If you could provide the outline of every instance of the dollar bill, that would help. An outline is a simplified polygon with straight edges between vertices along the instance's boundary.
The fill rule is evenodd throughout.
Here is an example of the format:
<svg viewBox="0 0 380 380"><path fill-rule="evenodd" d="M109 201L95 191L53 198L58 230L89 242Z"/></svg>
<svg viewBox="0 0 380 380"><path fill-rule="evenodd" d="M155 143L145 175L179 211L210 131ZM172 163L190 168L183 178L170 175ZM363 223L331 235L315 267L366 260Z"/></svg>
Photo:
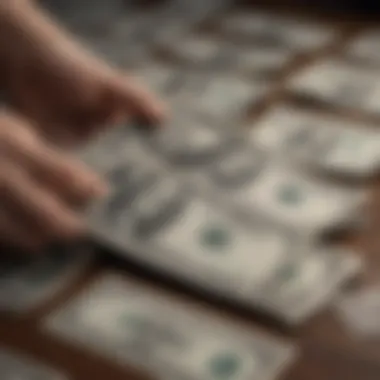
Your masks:
<svg viewBox="0 0 380 380"><path fill-rule="evenodd" d="M169 97L173 91L176 87L178 82L181 81L181 74L180 70L176 67L172 65L156 62L152 60L148 64L138 65L131 70L131 74L140 82L144 84L148 88L153 91L157 94L163 99L169 101Z"/></svg>
<svg viewBox="0 0 380 380"><path fill-rule="evenodd" d="M221 75L220 73L212 75L206 75L202 73L187 72L184 75L183 85L179 88L175 96L175 100L177 104L188 105L206 118L225 125L229 125L238 123L240 118L247 112L248 108L256 104L262 97L268 93L270 89L266 81L249 81L234 74Z"/></svg>
<svg viewBox="0 0 380 380"><path fill-rule="evenodd" d="M364 70L336 61L330 60L317 63L313 65L296 75L290 85L290 88L298 94L324 103L347 108L355 109L377 114L379 109L380 90L380 86L377 81L377 73L372 70Z"/></svg>
<svg viewBox="0 0 380 380"><path fill-rule="evenodd" d="M153 46L163 47L172 45L176 43L179 37L185 37L189 32L191 28L184 20L176 18L169 18L166 22L162 24L156 32L156 33L153 37Z"/></svg>
<svg viewBox="0 0 380 380"><path fill-rule="evenodd" d="M77 2L71 1L64 2L60 1L48 1L47 7L76 37L80 41L89 47L93 52L101 57L119 66L131 65L137 62L147 62L149 55L149 48L150 36L152 29L146 26L152 24L152 15L147 11L136 9L132 5L122 1L98 2L81 1Z"/></svg>
<svg viewBox="0 0 380 380"><path fill-rule="evenodd" d="M218 163L217 169L219 178L214 177L214 182L208 187L222 190L223 182L230 188L225 192L229 199L244 212L256 212L294 229L302 235L312 239L332 230L343 228L350 224L351 219L356 220L367 198L367 192L363 190L349 189L317 180L313 177L281 163L275 162L260 169L258 164L255 171L247 172L247 166L243 166L243 157L239 163L242 177L238 178L238 173L233 170L228 161ZM232 162L238 158L229 158ZM241 178L246 182L241 185Z"/></svg>
<svg viewBox="0 0 380 380"><path fill-rule="evenodd" d="M302 20L284 17L280 17L276 22L277 22L278 33L282 36L285 45L297 52L306 52L322 48L333 42L338 33L329 26L325 24L321 24L315 23L309 20Z"/></svg>
<svg viewBox="0 0 380 380"><path fill-rule="evenodd" d="M293 51L301 51L317 49L329 43L335 34L328 26L311 22L302 21L272 13L252 11L236 11L238 12L228 14L222 21L220 27L226 33L237 36L249 38L266 46L277 47L286 47Z"/></svg>
<svg viewBox="0 0 380 380"><path fill-rule="evenodd" d="M107 2L99 1L86 1L82 0L76 1L70 0L66 1L58 0L43 0L42 3L45 9L49 10L56 17L68 27L76 32L87 34L92 31L96 30L118 19L125 12L131 11L132 7L129 1L124 2L116 0Z"/></svg>
<svg viewBox="0 0 380 380"><path fill-rule="evenodd" d="M134 149L143 166L145 161L149 160L149 154L145 154L141 153L141 145L137 140L133 125L117 125L105 131L100 132L96 137L95 135L89 143L72 152L76 156L97 171L100 175L104 175L114 166L123 161L133 156L129 153Z"/></svg>
<svg viewBox="0 0 380 380"><path fill-rule="evenodd" d="M230 44L224 43L223 50L224 56L220 59L224 59L224 70L239 71L249 74L261 79L264 75L270 77L279 72L289 63L294 55L291 50L282 47L270 48L259 46Z"/></svg>
<svg viewBox="0 0 380 380"><path fill-rule="evenodd" d="M272 380L278 377L291 363L295 357L296 351L292 345L259 332L240 329L234 325L202 313L201 311L186 305L167 295L153 291L138 284L113 274L106 274L90 288L49 317L46 322L46 329L64 339L90 349L117 361L122 365L133 365L158 379L185 379L204 380L225 378L239 380L256 378Z"/></svg>
<svg viewBox="0 0 380 380"><path fill-rule="evenodd" d="M268 279L267 284L261 290L256 302L266 310L272 311L273 315L278 315L290 325L298 325L333 302L339 297L342 286L352 279L360 275L363 271L363 263L357 252L347 249L323 246L325 247L310 248L308 255L294 257L289 259L288 263L280 267L278 272Z"/></svg>
<svg viewBox="0 0 380 380"><path fill-rule="evenodd" d="M268 33L275 27L274 16L268 13L255 11L236 11L234 12L229 12L229 14L222 18L220 24L220 28L225 32L233 35L250 37L264 34Z"/></svg>
<svg viewBox="0 0 380 380"><path fill-rule="evenodd" d="M186 181L181 182L169 167L161 166L161 160L142 145L137 135L128 138L119 161L109 162L107 167L102 167L114 190L108 199L94 206L88 216L94 237L111 247L120 255L125 255L143 264L201 289L253 308L259 308L275 314L280 318L290 319L282 308L281 297L268 291L281 273L281 269L302 264L306 257L314 257L311 246L305 243L296 232L294 226L287 228L285 222L277 223L272 219L266 218L254 208L249 209L250 215L249 222L245 222L234 214L225 204L230 203L231 191L242 187L260 172L260 162L256 162L256 169L252 170L253 159L248 159L250 166L245 166L245 159L223 167L224 171L219 173L219 185L207 193ZM334 267L329 261L326 266L335 270L327 275L335 281L323 296L312 298L311 284L307 282L310 304L300 311L295 323L299 323L316 307L326 304L338 286L350 276L338 265ZM242 195L239 212L247 211L247 199ZM338 212L335 204L337 200L333 198L327 208L335 207L334 212ZM295 216L298 229L306 230ZM220 193L227 193L229 197L221 198ZM319 294L320 283L313 292ZM252 255L252 252L266 252L263 254ZM306 272L310 268L306 260ZM297 274L302 275L303 266ZM217 160L214 164L218 164L223 160Z"/></svg>
<svg viewBox="0 0 380 380"><path fill-rule="evenodd" d="M349 58L353 58L358 60L364 63L378 66L380 63L380 56L379 49L380 45L379 40L380 34L378 29L372 29L361 34L350 44L346 50L346 54Z"/></svg>
<svg viewBox="0 0 380 380"><path fill-rule="evenodd" d="M251 74L257 74L257 79L262 79L262 75L269 75L276 71L279 71L285 64L289 62L294 53L290 50L280 46L275 48L249 44L237 44L212 36L207 36L200 34L190 34L185 36L180 36L163 42L161 45L175 57L181 63L197 69L210 69L214 74L217 72L227 75L239 71Z"/></svg>
<svg viewBox="0 0 380 380"><path fill-rule="evenodd" d="M168 162L169 164L190 172L197 170L201 171L211 163L220 157L234 145L236 138L227 130L230 126L225 126L226 131L223 132L224 127L215 122L211 122L198 113L196 108L186 107L176 105L174 109L169 122L162 129L145 134L141 136L141 143L148 147L162 159Z"/></svg>
<svg viewBox="0 0 380 380"><path fill-rule="evenodd" d="M114 66L123 69L130 69L139 64L143 64L152 59L152 57L149 46L135 41L132 43L128 43L123 36L116 36L111 39L106 39L101 41L97 40L95 41L87 39L84 42L91 48L92 52L101 58L109 62Z"/></svg>
<svg viewBox="0 0 380 380"><path fill-rule="evenodd" d="M171 41L164 47L178 59L182 63L191 65L197 67L202 67L206 65L209 65L215 61L218 57L222 46L221 41L215 38L196 34L190 34L184 37L181 37L176 40Z"/></svg>
<svg viewBox="0 0 380 380"><path fill-rule="evenodd" d="M110 166L106 174L114 190L108 199L95 205L89 212L89 222L95 236L119 252L160 270L169 271L188 281L197 280L198 284L224 294L233 293L237 295L244 293L244 289L252 283L261 283L267 271L273 270L289 253L289 246L293 246L292 234L284 228L278 231L258 223L254 228L245 227L227 213L200 196L187 185L182 185L174 178L154 165L142 165L137 149L128 149L132 157L116 166ZM251 254L252 250L259 252L267 252L265 256ZM156 259L150 254L156 251ZM256 263L249 267L246 262ZM241 274L246 271L246 277Z"/></svg>
<svg viewBox="0 0 380 380"><path fill-rule="evenodd" d="M212 1L195 0L190 2L185 0L171 0L163 3L160 10L155 12L156 19L159 20L159 24L158 28L154 30L153 41L159 45L163 44L164 45L177 41L180 36L185 37L193 27L206 20L210 17L214 17L219 13L225 10L232 4L232 0L210 0Z"/></svg>
<svg viewBox="0 0 380 380"><path fill-rule="evenodd" d="M203 191L210 194L235 213L248 218L257 219L258 215L277 224L289 227L308 239L312 240L329 231L349 227L352 219L356 221L366 199L366 191L359 189L349 189L322 181L287 164L281 162L282 156L272 157L258 147L254 150L239 138L230 139L228 134L222 134L201 124L197 124L197 128L189 129L187 133L179 128L176 138L168 129L161 138L155 141L158 147L158 156L163 159L182 176L184 180L196 186ZM204 138L201 132L202 125L204 129ZM198 139L198 127L200 131Z"/></svg>
<svg viewBox="0 0 380 380"><path fill-rule="evenodd" d="M101 52L103 56L122 66L123 65L129 69L133 67L147 66L147 63L154 62L155 58L153 51L154 49L154 42L157 33L163 33L160 19L156 14L159 10L157 6L146 10L140 9L123 13L110 22L109 32L99 36L90 35L87 39L95 50Z"/></svg>
<svg viewBox="0 0 380 380"><path fill-rule="evenodd" d="M375 128L368 125L340 121L336 118L320 115L316 113L303 111L290 107L278 107L272 111L250 130L250 137L254 147L259 147L266 150L272 154L278 154L285 155L327 172L344 176L366 177L375 175L380 167L380 134Z"/></svg>
<svg viewBox="0 0 380 380"><path fill-rule="evenodd" d="M2 258L0 261L0 311L4 312L19 313L26 312L42 305L68 286L79 277L90 264L92 255L89 249L80 246L68 248L58 247L36 257L16 256L10 252L2 252Z"/></svg>
<svg viewBox="0 0 380 380"><path fill-rule="evenodd" d="M1 375L3 380L13 380L17 379L30 380L68 380L68 377L57 371L47 366L46 365L17 352L9 349L1 345L0 350L0 367Z"/></svg>
<svg viewBox="0 0 380 380"><path fill-rule="evenodd" d="M190 24L194 25L206 19L211 16L215 17L214 16L219 13L230 7L233 1L229 0L211 0L207 1L199 0L195 0L191 2L184 0L171 0L162 4L162 13L170 19L172 17L177 17L185 21Z"/></svg>
<svg viewBox="0 0 380 380"><path fill-rule="evenodd" d="M351 291L342 294L340 298L336 300L335 308L336 314L346 329L358 338L369 340L373 339L377 340L380 334L380 324L377 316L380 309L380 289L377 283Z"/></svg>

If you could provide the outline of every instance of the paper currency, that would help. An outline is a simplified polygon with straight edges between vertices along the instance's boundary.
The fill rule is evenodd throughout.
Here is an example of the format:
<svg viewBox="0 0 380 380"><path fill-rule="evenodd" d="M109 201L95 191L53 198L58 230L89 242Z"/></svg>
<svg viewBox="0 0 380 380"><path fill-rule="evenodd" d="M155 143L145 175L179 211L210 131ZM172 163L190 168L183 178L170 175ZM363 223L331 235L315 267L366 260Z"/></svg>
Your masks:
<svg viewBox="0 0 380 380"><path fill-rule="evenodd" d="M37 257L16 257L10 254L4 257L0 262L0 311L17 313L29 311L31 309L39 306L51 299L54 295L61 291L80 276L90 263L91 256L90 252L82 247L69 249L59 248ZM3 256L7 253L3 251Z"/></svg>
<svg viewBox="0 0 380 380"><path fill-rule="evenodd" d="M294 246L290 232L285 229L277 230L259 224L253 228L246 227L217 207L188 189L152 166L150 171L132 164L124 164L110 172L109 177L115 190L108 200L96 206L89 215L90 225L97 238L109 244L122 254L158 269L174 274L182 279L214 290L223 295L231 294L238 296L244 293L246 288L262 282L268 271L272 271L289 255L289 245ZM263 255L252 255L252 252L267 252ZM152 257L152 252L156 252L156 258Z"/></svg>
<svg viewBox="0 0 380 380"><path fill-rule="evenodd" d="M103 27L107 24L118 19L125 12L129 12L131 9L130 3L118 0L103 2L105 1L88 1L80 0L76 1L70 0L43 0L42 4L58 18L62 22L68 27L76 32L87 34L95 28Z"/></svg>
<svg viewBox="0 0 380 380"><path fill-rule="evenodd" d="M295 77L289 87L300 95L306 96L324 103L360 110L376 114L379 112L380 86L376 78L379 75L373 70L362 70L343 63L332 61L324 61L316 64L306 69Z"/></svg>
<svg viewBox="0 0 380 380"><path fill-rule="evenodd" d="M336 118L321 115L311 112L301 111L297 108L285 107L278 107L272 111L250 130L250 137L254 147L258 147L276 155L284 155L322 170L328 172L345 176L366 177L375 175L380 167L380 133L373 127L363 124L341 121Z"/></svg>
<svg viewBox="0 0 380 380"><path fill-rule="evenodd" d="M293 167L280 156L271 157L263 150L258 148L254 149L241 138L229 140L227 132L219 134L199 123L199 129L205 128L205 135L199 133L200 139L197 138L198 132L196 127L192 138L186 138L187 133L179 128L177 136L168 129L161 140L158 136L155 140L156 148L153 152L162 165L166 163L183 181L199 191L221 203L223 207L245 219L257 220L259 218L292 229L308 240L318 239L321 235L332 230L352 227L352 220L357 220L366 200L367 191L359 189L349 189L323 181ZM219 137L226 133L225 140Z"/></svg>
<svg viewBox="0 0 380 380"><path fill-rule="evenodd" d="M149 48L146 44L136 43L137 42L130 43L120 36L115 36L114 38L101 41L98 40L94 41L85 40L86 44L89 45L93 52L100 57L118 67L126 69L130 69L139 64L143 64L152 59Z"/></svg>
<svg viewBox="0 0 380 380"><path fill-rule="evenodd" d="M260 289L261 293L256 297L261 300L256 303L262 306L264 310L269 310L276 315L280 315L288 324L295 325L303 322L336 299L342 286L348 281L358 276L362 272L363 264L357 252L331 247L321 247L317 248L309 248L309 254L289 259L288 263L280 267L278 272L268 279L267 285Z"/></svg>
<svg viewBox="0 0 380 380"><path fill-rule="evenodd" d="M123 126L125 125L118 125L100 133L99 135L94 137L90 142L73 153L80 159L97 171L102 175L106 174L111 168L127 159L131 159L135 153L143 166L148 154L141 153L141 145L136 138L136 134L133 129L133 125Z"/></svg>
<svg viewBox="0 0 380 380"><path fill-rule="evenodd" d="M3 346L0 346L0 371L2 380L13 380L17 379L28 380L68 380L68 378L54 369L50 368L39 362L26 356L12 350L10 350Z"/></svg>
<svg viewBox="0 0 380 380"><path fill-rule="evenodd" d="M334 38L338 34L328 26L323 24L319 24L308 21L283 17L276 20L277 28L278 32L282 37L284 41L284 44L293 50L298 52L309 51L321 48L327 45L334 40Z"/></svg>
<svg viewBox="0 0 380 380"><path fill-rule="evenodd" d="M146 62L149 55L149 47L153 26L152 15L147 11L137 10L122 1L98 2L81 1L75 2L68 0L64 5L61 1L49 3L49 8L71 32L75 34L77 39L87 46L96 54L118 66L128 66L138 62ZM152 28L147 28L148 24Z"/></svg>
<svg viewBox="0 0 380 380"><path fill-rule="evenodd" d="M159 379L183 379L206 380L219 378L242 380L256 378L271 380L276 378L291 364L296 352L292 346L267 335L254 331L243 331L234 325L213 318L174 299L112 274L104 275L94 286L49 317L46 324L48 330L64 339L91 349L99 353L116 360L122 365L131 364Z"/></svg>
<svg viewBox="0 0 380 380"><path fill-rule="evenodd" d="M348 189L317 180L310 176L300 173L286 165L274 163L268 166L252 181L231 192L228 196L238 204L242 211L251 209L277 221L312 239L332 230L343 228L350 224L351 219L356 220L358 214L363 206L366 199L366 192L361 190Z"/></svg>
<svg viewBox="0 0 380 380"><path fill-rule="evenodd" d="M197 66L209 65L217 59L221 48L221 42L217 39L200 35L188 35L188 36L174 40L165 47L174 54L177 59L186 64L189 64Z"/></svg>
<svg viewBox="0 0 380 380"><path fill-rule="evenodd" d="M334 33L328 26L298 20L275 14L251 11L238 12L227 15L221 24L221 29L230 34L240 36L251 38L252 40L259 41L265 46L278 47L286 47L294 51L302 51L316 49L321 47L328 43L334 37Z"/></svg>
<svg viewBox="0 0 380 380"><path fill-rule="evenodd" d="M208 165L222 156L224 152L234 145L235 139L225 131L221 131L222 127L205 119L194 110L189 107L175 107L174 111L169 121L164 128L142 135L142 143L147 145L164 160L181 170L193 170L197 169L201 170Z"/></svg>
<svg viewBox="0 0 380 380"><path fill-rule="evenodd" d="M180 80L179 76L181 75L177 67L167 64L151 61L147 64L139 65L131 70L131 74L140 82L144 84L145 86L159 95L165 100L171 93L172 88L175 87L176 83Z"/></svg>
<svg viewBox="0 0 380 380"><path fill-rule="evenodd" d="M209 119L224 124L230 124L237 121L242 117L249 107L257 103L269 90L268 84L261 81L248 81L235 75L207 75L188 73L184 78L184 83L176 95L176 102L180 104L189 104L191 108L196 110Z"/></svg>
<svg viewBox="0 0 380 380"><path fill-rule="evenodd" d="M230 162L217 159L205 172L204 178L210 178L214 181L208 192L191 181L182 183L154 152L149 153L138 138L134 141L132 136L128 141L128 146L119 157L119 161L109 162L107 168L102 167L114 189L109 199L96 205L88 215L94 236L117 252L196 287L255 309L259 308L274 314L290 323L301 323L317 308L326 304L339 285L357 272L345 272L346 264L335 264L330 261L325 265L333 271L328 276L332 282L322 295L320 283L313 289L314 280L300 280L300 289L286 295L291 300L298 291L303 294L307 292L310 303L303 302L292 311L298 315L293 317L282 302L282 297L275 292L276 281L282 281L281 274L291 267L296 278L308 278L310 270L317 266L318 274L326 270L324 263L328 258L316 259L306 257L315 257L312 248L299 238L300 229L305 238L306 228L319 221L312 207L292 219L284 213L280 222L275 222L275 207L266 209L264 205L252 207L241 189L250 189L252 181L256 182L262 174L263 162L249 150L238 149L229 156ZM338 200L334 197L325 205L327 216L331 218L330 211L335 217L341 212ZM250 217L247 223L236 217L237 213L248 213ZM353 207L354 201L350 198L347 207ZM319 205L317 216L324 215ZM277 291L286 287L281 283ZM314 233L320 226L313 225ZM325 255L331 260L332 255Z"/></svg>
<svg viewBox="0 0 380 380"><path fill-rule="evenodd" d="M336 307L337 315L347 329L359 338L372 340L373 339L378 339L380 335L380 323L378 318L380 309L380 287L377 285L365 289L361 289L350 293L344 294L341 298L337 300Z"/></svg>
<svg viewBox="0 0 380 380"><path fill-rule="evenodd" d="M288 49L279 47L277 48L268 48L257 46L235 45L224 44L223 48L225 57L222 58L225 60L224 66L225 70L240 71L250 74L255 75L259 78L263 75L267 75L270 76L278 72L290 61L294 54Z"/></svg>
<svg viewBox="0 0 380 380"><path fill-rule="evenodd" d="M222 20L220 25L223 31L233 35L244 36L250 37L262 34L269 33L275 27L274 16L267 13L252 11L231 12L226 16Z"/></svg>
<svg viewBox="0 0 380 380"><path fill-rule="evenodd" d="M135 11L125 12L117 18L111 22L110 28L111 32L101 37L93 40L91 44L96 50L100 50L106 58L113 58L113 62L127 66L128 70L134 67L144 67L154 65L155 58L153 52L154 42L158 34L162 32L161 20L157 15L158 7L153 7L146 10L142 9Z"/></svg>
<svg viewBox="0 0 380 380"><path fill-rule="evenodd" d="M108 176L111 185L114 190L109 199L96 205L89 214L89 220L95 235L115 248L122 254L127 254L138 260L162 270L168 270L192 282L196 278L199 284L216 289L222 294L234 292L238 294L244 291L245 281L257 283L261 281L261 276L265 274L264 267L268 270L279 263L289 252L288 245L293 245L285 228L276 232L264 226L248 228L212 204L181 184L171 175L160 168L154 155L149 163L149 153L130 136L122 146L123 154L119 156L115 150L116 159L101 167L100 171ZM224 250L231 252L224 258L238 262L244 263L248 260L256 263L244 267L248 270L246 279L242 278L242 268L229 265L225 266L220 260L220 254ZM251 251L266 252L265 256L251 256ZM158 260L152 260L151 251L160 252ZM104 154L99 150L98 158ZM117 136L121 131L114 131ZM219 254L212 253L216 249Z"/></svg>
<svg viewBox="0 0 380 380"><path fill-rule="evenodd" d="M191 159L186 162L180 159L176 160L169 150L173 145L167 144L166 154L162 155L184 178L216 199L231 210L248 218L257 219L259 214L263 218L288 227L298 232L302 236L312 240L333 229L347 227L352 219L356 220L365 200L365 192L361 190L347 189L318 180L307 174L300 172L286 164L281 163L281 156L271 158L258 148L253 150L242 141L236 139L233 143L227 139L225 143L214 144L214 149L209 149L209 157L204 150L197 160L197 150L193 147ZM181 148L181 144L177 144L176 148ZM181 157L177 151L176 158Z"/></svg>
<svg viewBox="0 0 380 380"><path fill-rule="evenodd" d="M378 65L380 64L380 51L379 53L380 43L379 39L380 37L380 32L378 29L374 29L361 34L348 46L346 52L349 57L355 58L365 63L371 64Z"/></svg>
<svg viewBox="0 0 380 380"><path fill-rule="evenodd" d="M162 15L166 15L169 20L172 17L176 17L184 21L190 25L190 24L194 25L206 19L210 16L214 16L229 7L234 1L228 0L210 0L206 1L202 0L194 0L190 2L186 0L171 0L162 4Z"/></svg>
<svg viewBox="0 0 380 380"><path fill-rule="evenodd" d="M222 11L230 6L232 2L231 0L210 0L206 1L200 0L194 0L190 2L185 0L171 0L163 3L160 9L155 12L156 19L160 21L156 29L154 27L154 35L152 36L152 40L159 45L163 45L175 43L181 35L184 39L191 29L198 24L204 21L209 17L215 17L217 13Z"/></svg>

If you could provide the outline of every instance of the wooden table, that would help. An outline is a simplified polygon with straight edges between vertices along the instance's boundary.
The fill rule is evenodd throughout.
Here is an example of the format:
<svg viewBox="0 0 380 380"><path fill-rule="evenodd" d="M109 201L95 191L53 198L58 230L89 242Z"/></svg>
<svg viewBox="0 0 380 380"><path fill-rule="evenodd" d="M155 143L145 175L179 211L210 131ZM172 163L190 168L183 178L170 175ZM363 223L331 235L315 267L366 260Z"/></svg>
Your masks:
<svg viewBox="0 0 380 380"><path fill-rule="evenodd" d="M177 284L173 284L151 275L143 273L145 280L154 286L178 293L182 301L196 303L202 308L213 309L215 313L245 324L248 329L254 326L288 338L301 347L301 355L296 362L283 376L282 380L380 380L380 341L375 342L361 341L347 331L331 310L324 311L297 330L289 331L257 315L212 301L206 297L197 296ZM0 342L28 353L66 371L75 380L101 380L141 379L145 378L139 372L132 369L126 370L116 366L110 361L92 354L85 350L69 346L49 336L40 329L40 321L43 316L77 292L107 267L113 266L121 270L136 272L136 268L127 264L120 269L120 262L106 259L99 262L79 281L49 304L27 316L17 320L4 317L0 318ZM351 236L344 238L346 242L359 248L368 266L362 282L367 283L377 282L380 277L380 240L378 227L380 220L380 180L372 182L373 196L369 210L372 225L360 236ZM278 89L267 99L251 112L250 118L254 119L280 101L293 101L283 90L281 85L286 77L318 56L324 56L335 52L362 27L362 23L349 16L334 15L321 17L335 23L342 29L342 38L335 45L317 52L312 56L301 58L285 71L278 81ZM359 120L369 120L366 115L341 113L341 117L355 117ZM282 4L282 9L294 13L296 8ZM311 16L321 18L313 11ZM138 275L143 272L139 268Z"/></svg>

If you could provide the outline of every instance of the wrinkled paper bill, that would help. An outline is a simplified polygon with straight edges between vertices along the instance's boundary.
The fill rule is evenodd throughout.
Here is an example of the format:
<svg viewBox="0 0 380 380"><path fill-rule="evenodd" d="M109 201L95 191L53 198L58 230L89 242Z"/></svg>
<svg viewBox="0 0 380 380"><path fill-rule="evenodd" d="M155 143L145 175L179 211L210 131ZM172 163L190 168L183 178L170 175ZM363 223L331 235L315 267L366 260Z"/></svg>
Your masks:
<svg viewBox="0 0 380 380"><path fill-rule="evenodd" d="M344 294L336 301L336 309L337 315L347 329L359 338L371 340L380 338L380 322L379 318L380 304L380 287L376 285L367 288L358 290L351 293Z"/></svg>
<svg viewBox="0 0 380 380"><path fill-rule="evenodd" d="M255 219L259 216L293 229L311 240L329 231L350 227L352 220L357 220L366 199L366 191L355 189L349 189L314 178L311 174L297 170L279 156L273 157L261 147L252 149L252 145L246 142L244 134L236 134L218 130L198 119L193 123L176 121L163 131L146 138L150 148L186 181L208 193L238 213Z"/></svg>
<svg viewBox="0 0 380 380"><path fill-rule="evenodd" d="M224 378L242 380L255 378L273 380L288 367L295 355L295 347L262 333L242 331L233 325L208 316L171 298L115 275L109 274L99 279L95 284L65 306L47 318L46 326L49 331L72 343L86 347L126 365L133 365L159 379L172 379L183 378L204 380Z"/></svg>
<svg viewBox="0 0 380 380"><path fill-rule="evenodd" d="M346 52L349 58L354 58L359 60L365 63L372 64L378 66L380 65L380 29L373 29L362 33L353 40L347 47Z"/></svg>
<svg viewBox="0 0 380 380"><path fill-rule="evenodd" d="M350 257L343 257L339 254L323 255L314 255L310 246L301 241L292 228L286 228L284 224L265 223L257 214L247 223L238 218L224 206L222 201L212 193L197 191L193 185L182 183L141 141L133 132L122 128L113 131L114 141L109 135L96 148L89 149L86 159L107 176L114 190L109 198L93 207L88 217L95 236L118 252L162 272L167 273L183 281L226 298L241 302L248 306L273 312L290 323L300 323L315 309L329 302L331 295L348 279L357 274L358 270L346 271L346 260L351 261ZM297 275L303 276L303 271L309 276L309 260L321 260L316 264L310 264L311 268L317 267L323 277L323 271L332 271L325 275L331 282L324 281L327 291L316 281L304 285L300 280L300 289L293 296L297 298L307 293L306 302L303 298L297 316L293 318L286 313L296 312L295 305L289 310L280 305L284 298L274 292L285 287L279 282L286 268L299 265L300 270L294 269L294 277L290 278L297 285ZM233 184L244 183L245 176L236 176L237 170L232 170ZM333 204L329 204L328 209L338 212L340 207L337 199L333 199ZM313 215L322 215L319 209L311 216L304 210L304 221L310 221ZM231 182L226 183L231 187Z"/></svg>
<svg viewBox="0 0 380 380"><path fill-rule="evenodd" d="M277 107L249 130L249 134L254 148L264 149L274 155L284 155L308 164L324 172L349 177L370 177L376 175L380 167L380 132L374 127L358 123L342 121L332 117L320 115L312 112L302 111L296 108Z"/></svg>
<svg viewBox="0 0 380 380"><path fill-rule="evenodd" d="M324 103L346 108L359 110L376 115L379 113L380 105L380 84L377 79L379 73L375 70L365 70L337 61L329 60L327 61L319 62L312 65L295 75L289 84L289 88L298 94Z"/></svg>
<svg viewBox="0 0 380 380"><path fill-rule="evenodd" d="M336 32L326 25L306 22L287 17L284 17L271 13L260 12L252 11L238 12L232 12L223 19L220 26L223 31L229 34L252 39L253 40L262 42L264 46L281 47L286 47L290 50L297 52L302 51L306 51L320 48L330 43L334 39Z"/></svg>

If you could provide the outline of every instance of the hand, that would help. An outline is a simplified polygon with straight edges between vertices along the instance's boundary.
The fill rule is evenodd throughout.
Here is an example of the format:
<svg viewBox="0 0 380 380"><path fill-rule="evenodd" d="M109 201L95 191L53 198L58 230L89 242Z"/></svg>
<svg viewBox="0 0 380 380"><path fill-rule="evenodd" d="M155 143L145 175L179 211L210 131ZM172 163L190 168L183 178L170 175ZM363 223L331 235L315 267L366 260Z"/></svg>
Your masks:
<svg viewBox="0 0 380 380"><path fill-rule="evenodd" d="M151 123L158 123L164 115L163 108L159 101L137 84L133 79L119 72L96 58L75 43L52 23L41 11L30 6L27 12L19 10L18 18L23 17L22 34L10 33L10 36L15 35L16 52L12 50L7 76L9 80L7 87L14 105L26 116L40 126L45 136L61 145L65 142L70 144L81 142L100 128L130 118L142 119Z"/></svg>
<svg viewBox="0 0 380 380"><path fill-rule="evenodd" d="M99 179L86 169L60 152L47 146L39 137L35 130L24 120L14 115L2 112L0 118L0 241L25 249L40 249L47 243L62 239L72 239L78 237L85 232L85 227L77 211L80 206L84 206L93 197L100 196L105 189Z"/></svg>

